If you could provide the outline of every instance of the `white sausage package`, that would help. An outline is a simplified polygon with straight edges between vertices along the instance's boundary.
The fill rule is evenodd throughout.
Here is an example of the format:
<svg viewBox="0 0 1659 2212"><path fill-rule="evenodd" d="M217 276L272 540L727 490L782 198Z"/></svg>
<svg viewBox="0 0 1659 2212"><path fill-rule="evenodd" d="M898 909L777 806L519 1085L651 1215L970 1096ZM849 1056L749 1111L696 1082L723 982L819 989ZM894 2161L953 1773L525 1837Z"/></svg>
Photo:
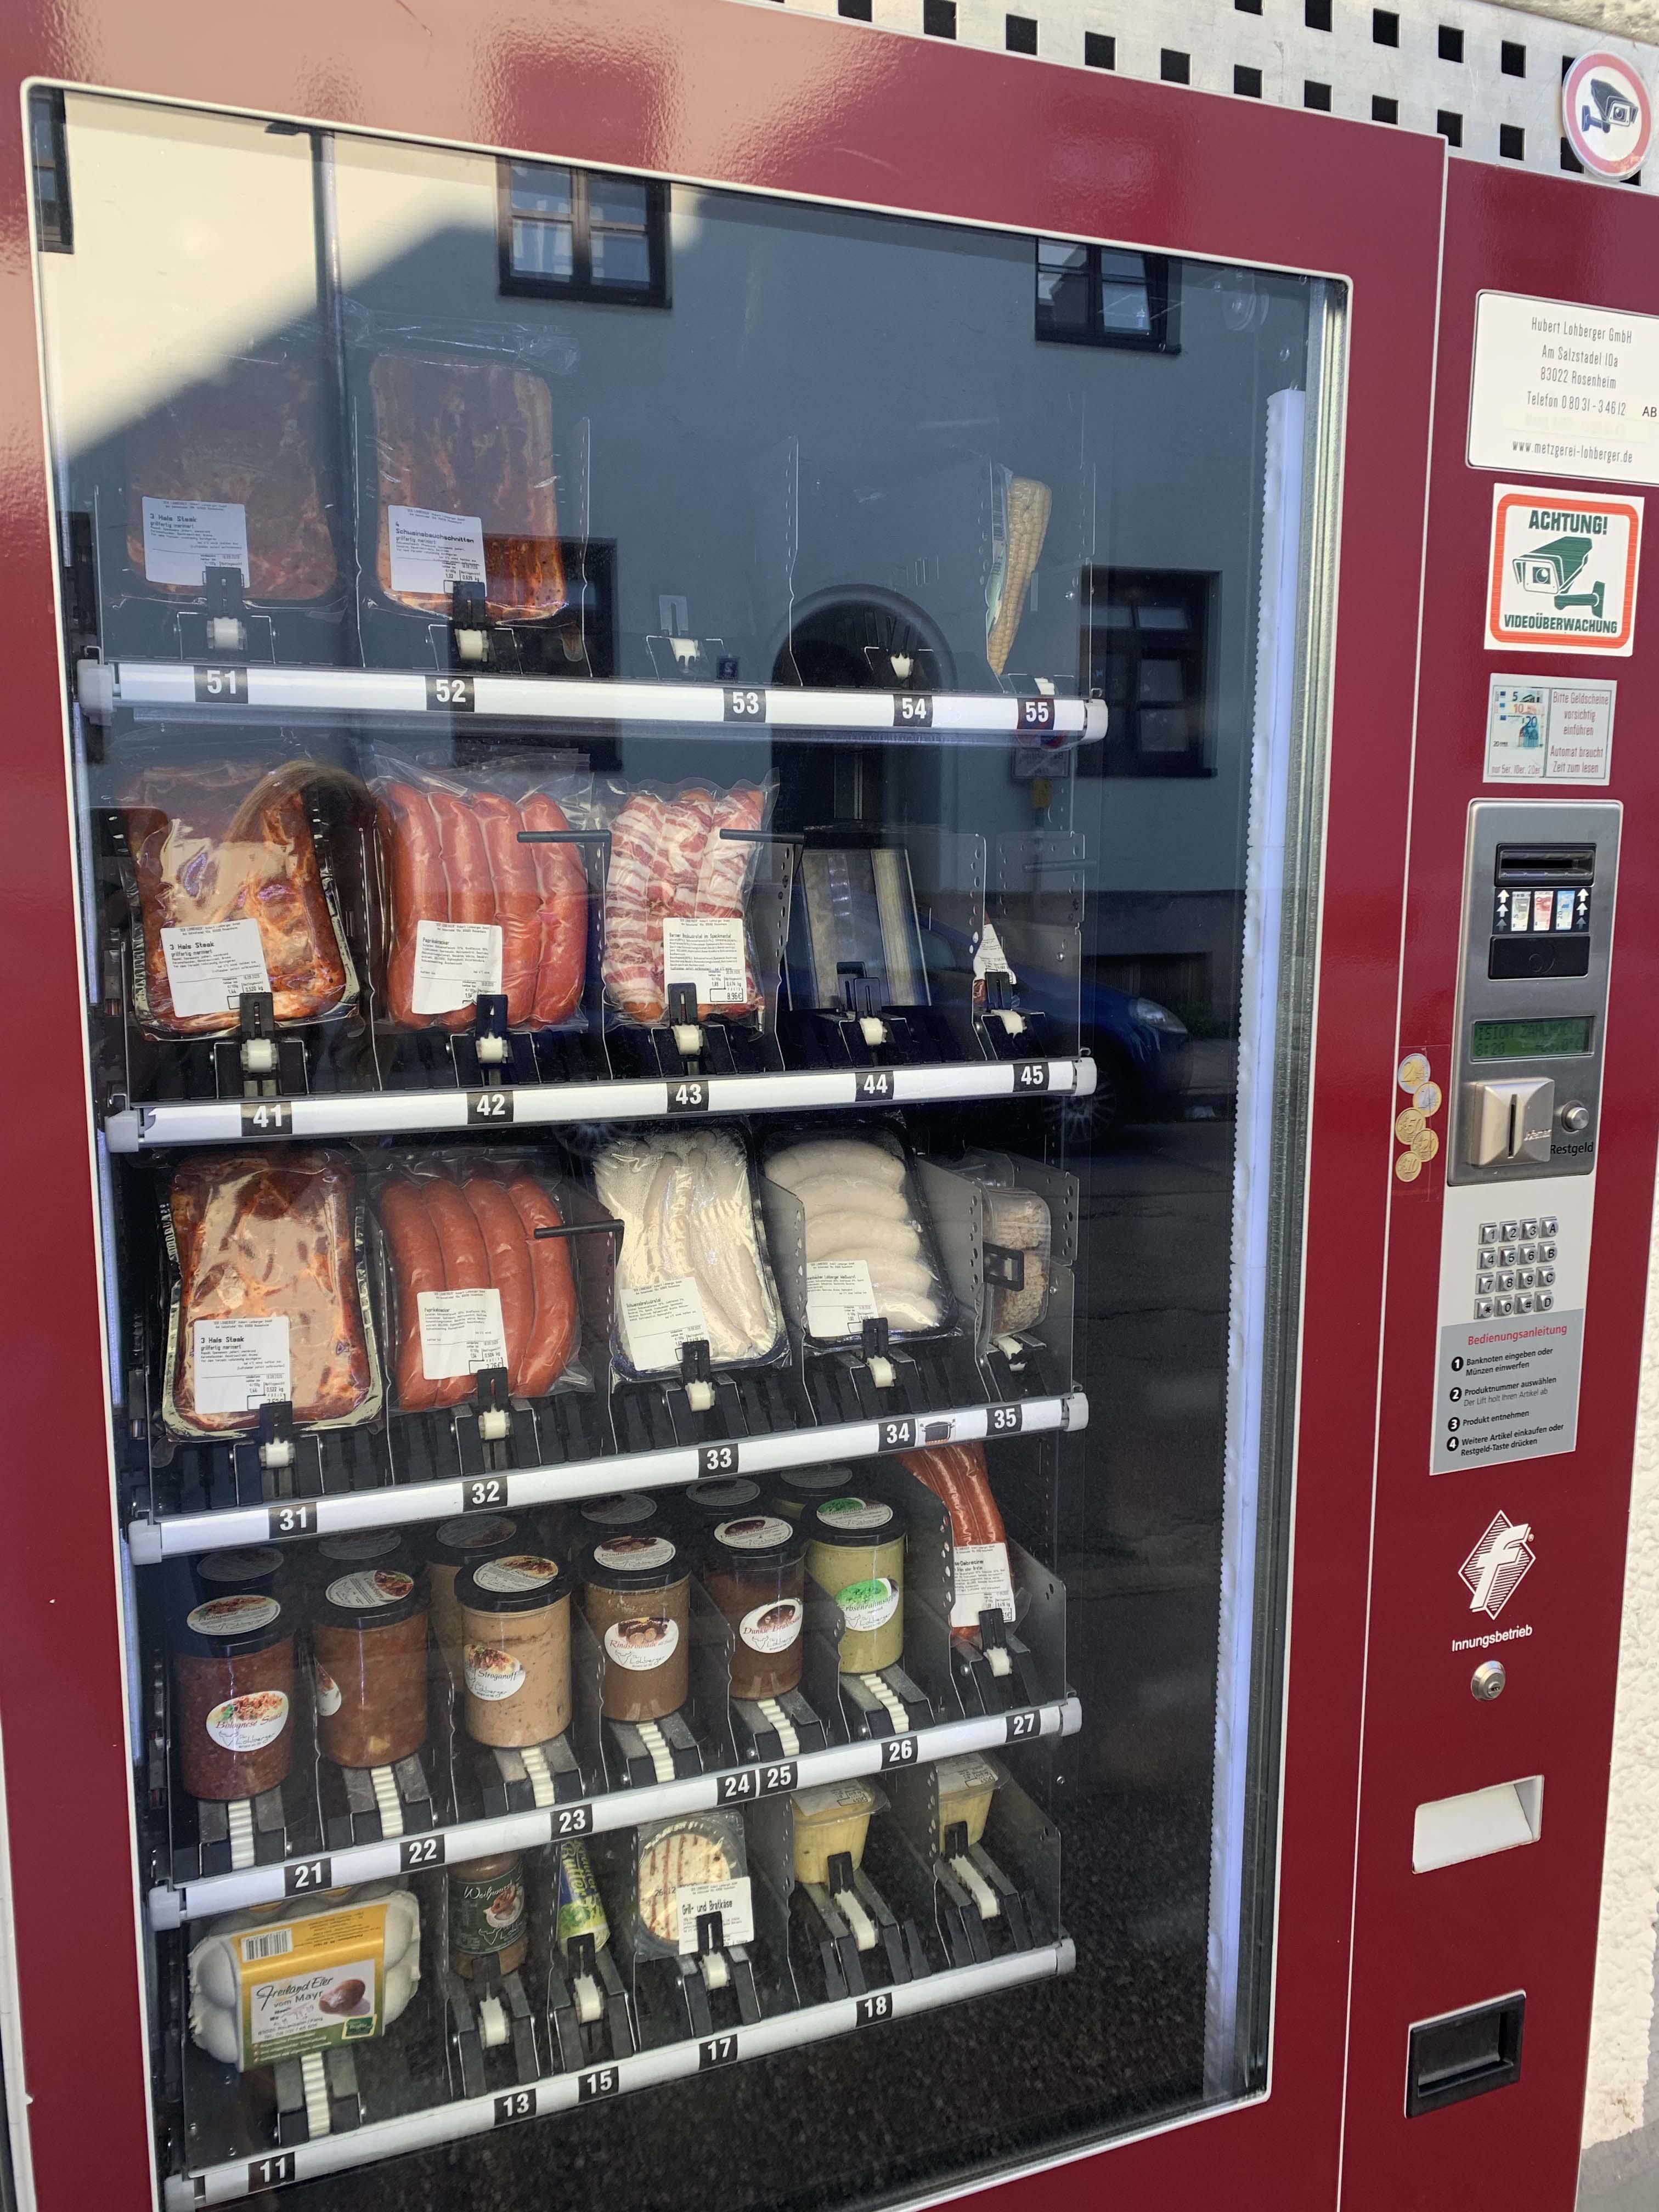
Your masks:
<svg viewBox="0 0 1659 2212"><path fill-rule="evenodd" d="M765 1154L766 1178L788 1193L804 1213L807 1334L820 1343L858 1339L866 1319L884 1317L893 1336L939 1331L955 1322L955 1304L934 1251L932 1231L902 1145L896 1134L884 1129L830 1136L781 1138Z"/></svg>

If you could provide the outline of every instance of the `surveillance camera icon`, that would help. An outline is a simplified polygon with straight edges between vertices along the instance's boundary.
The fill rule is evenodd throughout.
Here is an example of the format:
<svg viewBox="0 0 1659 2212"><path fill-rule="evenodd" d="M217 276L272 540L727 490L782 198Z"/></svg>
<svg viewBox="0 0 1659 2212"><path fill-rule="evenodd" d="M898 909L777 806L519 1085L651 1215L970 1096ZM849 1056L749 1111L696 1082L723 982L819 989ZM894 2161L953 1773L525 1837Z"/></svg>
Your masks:
<svg viewBox="0 0 1659 2212"><path fill-rule="evenodd" d="M1583 569L1593 548L1590 538L1569 536L1559 538L1515 557L1511 570L1522 588L1530 593L1551 597L1558 612L1577 607L1588 607L1598 620L1602 617L1606 585L1599 580L1589 592L1573 594L1570 587Z"/></svg>
<svg viewBox="0 0 1659 2212"><path fill-rule="evenodd" d="M1637 104L1615 85L1604 79L1592 78L1588 88L1590 104L1581 107L1581 130L1587 133L1595 128L1607 133L1634 125L1639 118Z"/></svg>

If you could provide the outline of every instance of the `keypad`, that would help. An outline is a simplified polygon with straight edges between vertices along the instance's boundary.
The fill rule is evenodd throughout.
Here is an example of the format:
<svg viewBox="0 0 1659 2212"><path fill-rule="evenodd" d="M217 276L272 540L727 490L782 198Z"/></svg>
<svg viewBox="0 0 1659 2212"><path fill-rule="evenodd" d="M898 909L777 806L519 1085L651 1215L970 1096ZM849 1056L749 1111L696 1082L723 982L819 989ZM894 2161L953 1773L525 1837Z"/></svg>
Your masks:
<svg viewBox="0 0 1659 2212"><path fill-rule="evenodd" d="M1480 1321L1553 1310L1559 1227L1558 1216L1540 1216L1479 1224L1474 1278L1474 1318Z"/></svg>

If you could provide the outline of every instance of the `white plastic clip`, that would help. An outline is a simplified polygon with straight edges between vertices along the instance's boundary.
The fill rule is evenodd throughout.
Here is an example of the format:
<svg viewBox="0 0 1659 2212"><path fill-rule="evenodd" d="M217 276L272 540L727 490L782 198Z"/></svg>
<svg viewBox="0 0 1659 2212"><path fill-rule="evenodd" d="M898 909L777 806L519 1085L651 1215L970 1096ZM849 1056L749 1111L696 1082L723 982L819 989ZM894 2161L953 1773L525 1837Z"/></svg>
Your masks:
<svg viewBox="0 0 1659 2212"><path fill-rule="evenodd" d="M255 1862L252 1802L244 1799L230 1802L226 1808L232 1869L239 1871L252 1868Z"/></svg>
<svg viewBox="0 0 1659 2212"><path fill-rule="evenodd" d="M380 1820L382 1838L388 1840L401 1838L404 1832L404 1822L394 1774L389 1766L382 1765L370 1770L370 1779Z"/></svg>
<svg viewBox="0 0 1659 2212"><path fill-rule="evenodd" d="M481 1410L477 1417L478 1431L481 1440L486 1442L498 1442L505 1440L509 1432L509 1414L507 1407L492 1406Z"/></svg>
<svg viewBox="0 0 1659 2212"><path fill-rule="evenodd" d="M464 663L477 665L484 662L488 656L488 633L483 629L473 628L456 629L453 634L458 658Z"/></svg>
<svg viewBox="0 0 1659 2212"><path fill-rule="evenodd" d="M507 2014L499 1997L492 1994L481 1999L477 2007L481 2040L486 2049L498 2048L508 2041L510 2031Z"/></svg>
<svg viewBox="0 0 1659 2212"><path fill-rule="evenodd" d="M800 1754L800 1744L799 1735L784 1709L775 1698L764 1697L756 1702L778 1736L781 1750L786 1757L794 1758Z"/></svg>
<svg viewBox="0 0 1659 2212"><path fill-rule="evenodd" d="M889 1036L888 1025L877 1016L865 1015L859 1018L858 1024L865 1043L873 1048L886 1043Z"/></svg>
<svg viewBox="0 0 1659 2212"><path fill-rule="evenodd" d="M890 1718L896 1734L907 1734L912 1732L912 1724L907 1709L878 1674L864 1674L858 1678L865 1686L885 1708Z"/></svg>
<svg viewBox="0 0 1659 2212"><path fill-rule="evenodd" d="M852 1890L842 1892L835 1897L836 1905L847 1922L854 1935L857 1949L861 1952L874 1949L877 1940L877 1930L872 1920L861 1901Z"/></svg>
<svg viewBox="0 0 1659 2212"><path fill-rule="evenodd" d="M331 2118L324 2054L319 2051L304 2053L301 2058L302 2090L309 2135L313 2140L328 2136L331 2130Z"/></svg>
<svg viewBox="0 0 1659 2212"><path fill-rule="evenodd" d="M500 1066L507 1061L508 1050L507 1039L492 1035L481 1035L476 1038L475 1048L479 1063L485 1066Z"/></svg>
<svg viewBox="0 0 1659 2212"><path fill-rule="evenodd" d="M991 1010L993 1017L1000 1020L1006 1034L1012 1036L1023 1035L1027 1026L1025 1017L1017 1010L1010 1008L996 1008Z"/></svg>
<svg viewBox="0 0 1659 2212"><path fill-rule="evenodd" d="M1016 1360L1024 1357L1024 1348L1018 1338L1010 1334L1003 1334L994 1338L993 1342L995 1349L1004 1357L1011 1360Z"/></svg>
<svg viewBox="0 0 1659 2212"><path fill-rule="evenodd" d="M532 1785L533 1802L538 1809L548 1809L556 1802L556 1785L541 1747L537 1744L520 1748L520 1755Z"/></svg>
<svg viewBox="0 0 1659 2212"><path fill-rule="evenodd" d="M994 1890L965 1855L950 1860L951 1872L972 1897L982 1921L990 1921L999 1917L1000 1911L1000 1901Z"/></svg>
<svg viewBox="0 0 1659 2212"><path fill-rule="evenodd" d="M728 1988L731 1979L729 1967L723 1952L716 1950L701 1954L699 1962L705 1984L712 1993Z"/></svg>
<svg viewBox="0 0 1659 2212"><path fill-rule="evenodd" d="M688 1401L692 1410L701 1414L711 1411L716 1400L713 1382L700 1378L689 1381L684 1386Z"/></svg>
<svg viewBox="0 0 1659 2212"><path fill-rule="evenodd" d="M701 1056L704 1046L702 1027L695 1024L675 1024L672 1028L672 1036L676 1050L684 1059L696 1059Z"/></svg>
<svg viewBox="0 0 1659 2212"><path fill-rule="evenodd" d="M277 1064L276 1045L273 1039L261 1036L245 1039L240 1048L240 1064L244 1073L251 1076L267 1076L276 1073Z"/></svg>
<svg viewBox="0 0 1659 2212"><path fill-rule="evenodd" d="M696 639L672 635L669 641L678 665L683 668L692 665L702 658L701 642Z"/></svg>
<svg viewBox="0 0 1659 2212"><path fill-rule="evenodd" d="M665 1784L674 1780L672 1755L659 1726L654 1722L638 1723L638 1731L651 1759L655 1778L659 1783Z"/></svg>
<svg viewBox="0 0 1659 2212"><path fill-rule="evenodd" d="M593 2025L602 2018L604 2008L602 1997L597 1984L592 1977L584 1974L575 1978L573 1994L574 1997L578 2020L581 2025Z"/></svg>
<svg viewBox="0 0 1659 2212"><path fill-rule="evenodd" d="M295 1458L295 1447L292 1438L273 1438L258 1445L258 1459L263 1468L279 1469L292 1467Z"/></svg>
<svg viewBox="0 0 1659 2212"><path fill-rule="evenodd" d="M1012 1656L1005 1646L993 1646L985 1655L994 1676L1000 1678L1009 1678L1012 1673Z"/></svg>
<svg viewBox="0 0 1659 2212"><path fill-rule="evenodd" d="M872 1382L877 1388L884 1390L894 1387L896 1378L893 1364L883 1355L872 1353L866 1363Z"/></svg>
<svg viewBox="0 0 1659 2212"><path fill-rule="evenodd" d="M208 617L206 624L209 650L217 653L240 653L246 649L246 635L244 625L238 617L220 616Z"/></svg>
<svg viewBox="0 0 1659 2212"><path fill-rule="evenodd" d="M893 653L889 656L893 673L900 684L908 684L914 670L914 657L907 653Z"/></svg>

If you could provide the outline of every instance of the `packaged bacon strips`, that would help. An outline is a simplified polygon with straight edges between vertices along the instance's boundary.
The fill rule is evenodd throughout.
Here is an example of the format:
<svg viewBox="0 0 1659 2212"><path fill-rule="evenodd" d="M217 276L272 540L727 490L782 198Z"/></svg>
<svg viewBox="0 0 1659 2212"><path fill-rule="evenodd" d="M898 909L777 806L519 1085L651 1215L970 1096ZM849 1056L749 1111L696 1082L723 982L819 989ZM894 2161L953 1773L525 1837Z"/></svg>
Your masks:
<svg viewBox="0 0 1659 2212"><path fill-rule="evenodd" d="M596 805L611 836L605 903L603 975L607 1003L629 1022L651 1027L665 1018L668 986L680 981L696 986L699 1018L755 1020L764 1004L744 903L777 787L770 781L720 788L708 783L607 785L596 794Z"/></svg>
<svg viewBox="0 0 1659 2212"><path fill-rule="evenodd" d="M589 779L567 768L466 769L421 763L377 750L371 757L371 784L377 806L386 928L383 1005L398 1027L466 1029L480 994L505 994L509 1028L534 1030L580 1025L586 970L588 878L580 843L521 842L521 831L565 834L580 828L587 812Z"/></svg>

